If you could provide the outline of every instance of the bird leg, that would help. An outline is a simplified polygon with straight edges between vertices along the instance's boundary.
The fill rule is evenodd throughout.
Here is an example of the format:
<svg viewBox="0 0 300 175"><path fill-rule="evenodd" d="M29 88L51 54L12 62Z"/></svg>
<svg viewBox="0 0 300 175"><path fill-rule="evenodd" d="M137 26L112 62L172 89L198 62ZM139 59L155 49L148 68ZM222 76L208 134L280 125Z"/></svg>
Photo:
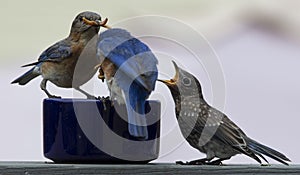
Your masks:
<svg viewBox="0 0 300 175"><path fill-rule="evenodd" d="M222 165L222 161L224 160L228 160L230 157L228 158L221 158L213 161L209 161L212 159L202 158L204 159L199 159L188 162L185 163L181 161L177 161L176 164L185 165Z"/></svg>
<svg viewBox="0 0 300 175"><path fill-rule="evenodd" d="M81 87L76 87L75 89L80 92L84 94L85 96L86 94L87 99L96 99L96 97L92 95L81 89L79 88Z"/></svg>
<svg viewBox="0 0 300 175"><path fill-rule="evenodd" d="M185 162L180 161L176 161L176 164L183 165L208 165L208 162L206 162L211 160L212 159L203 158L201 159L199 159L184 163Z"/></svg>
<svg viewBox="0 0 300 175"><path fill-rule="evenodd" d="M47 79L43 79L40 85L40 88L46 93L49 98L62 98L59 96L57 96L50 94L46 88L46 84L48 80Z"/></svg>

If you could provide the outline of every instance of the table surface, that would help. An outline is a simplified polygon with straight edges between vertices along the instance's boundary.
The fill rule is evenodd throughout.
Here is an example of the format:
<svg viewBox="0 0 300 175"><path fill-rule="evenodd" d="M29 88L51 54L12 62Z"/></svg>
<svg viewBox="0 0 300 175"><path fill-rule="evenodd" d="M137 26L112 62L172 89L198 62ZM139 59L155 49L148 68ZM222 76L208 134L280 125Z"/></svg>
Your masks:
<svg viewBox="0 0 300 175"><path fill-rule="evenodd" d="M153 164L145 164L141 165L133 164L89 164L56 164L49 162L0 162L0 174L23 174L27 175L36 174L54 175L63 174L107 174L139 174L143 175L170 174L174 175L181 174L199 174L203 175L210 174L226 174L230 175L237 174L262 174L266 175L271 174L300 174L300 165L289 165L291 166L279 165L261 166L257 164L229 165L216 166L190 165L181 165L161 163Z"/></svg>

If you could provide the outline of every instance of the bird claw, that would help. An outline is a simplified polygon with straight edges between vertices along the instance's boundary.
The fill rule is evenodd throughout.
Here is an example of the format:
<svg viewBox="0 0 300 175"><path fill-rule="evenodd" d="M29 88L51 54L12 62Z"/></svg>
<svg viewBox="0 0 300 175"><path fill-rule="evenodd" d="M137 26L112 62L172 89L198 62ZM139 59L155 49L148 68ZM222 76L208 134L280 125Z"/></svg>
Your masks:
<svg viewBox="0 0 300 175"><path fill-rule="evenodd" d="M203 160L199 159L201 160L195 160L188 162L187 160L185 163L181 161L176 161L176 164L181 165L223 165L221 161L218 160L214 161L209 161Z"/></svg>
<svg viewBox="0 0 300 175"><path fill-rule="evenodd" d="M205 162L201 161L189 161L191 162L186 161L185 163L181 161L176 161L176 164L181 165L207 165Z"/></svg>
<svg viewBox="0 0 300 175"><path fill-rule="evenodd" d="M50 95L47 97L52 98L61 99L61 96Z"/></svg>
<svg viewBox="0 0 300 175"><path fill-rule="evenodd" d="M105 97L104 96L100 97L101 96L97 97L97 100L99 100L103 102L107 102L105 101L110 100L110 97L109 96Z"/></svg>
<svg viewBox="0 0 300 175"><path fill-rule="evenodd" d="M206 166L207 165L220 165L220 166L224 164L220 161L213 161L211 162L207 162Z"/></svg>
<svg viewBox="0 0 300 175"><path fill-rule="evenodd" d="M185 163L181 161L176 161L175 163L178 165L187 165L188 162Z"/></svg>
<svg viewBox="0 0 300 175"><path fill-rule="evenodd" d="M261 164L261 166L272 166L269 164Z"/></svg>
<svg viewBox="0 0 300 175"><path fill-rule="evenodd" d="M105 97L104 96L100 97L100 96L97 98L96 99L101 101L103 105L104 110L106 111L107 109L106 101L111 99L110 98L109 96Z"/></svg>

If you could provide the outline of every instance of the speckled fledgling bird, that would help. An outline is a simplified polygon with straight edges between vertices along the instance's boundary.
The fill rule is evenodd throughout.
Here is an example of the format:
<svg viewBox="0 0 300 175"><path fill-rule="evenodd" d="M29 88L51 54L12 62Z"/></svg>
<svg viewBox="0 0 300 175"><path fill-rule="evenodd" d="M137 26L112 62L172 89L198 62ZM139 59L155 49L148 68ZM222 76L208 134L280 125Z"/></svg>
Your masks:
<svg viewBox="0 0 300 175"><path fill-rule="evenodd" d="M176 73L175 77L169 80L158 80L167 85L170 90L175 104L176 116L182 134L191 146L206 154L206 158L192 161L187 163L177 162L180 164L220 164L222 160L226 160L237 154L244 154L254 159L261 164L261 160L257 156L268 162L263 156L263 154L286 165L288 165L285 161L290 161L286 156L279 152L257 142L250 138L233 122L224 114L211 106L206 102L202 94L201 86L196 77L184 70L178 67L174 61L173 63L176 69ZM215 157L220 159L212 161Z"/></svg>
<svg viewBox="0 0 300 175"><path fill-rule="evenodd" d="M81 59L87 59L81 61L80 65L76 65L81 54L92 38L95 37L95 42L101 25L105 27L107 20L106 18L102 23L101 18L98 14L91 12L86 11L81 13L77 15L72 24L70 33L68 37L58 42L51 46L47 49L39 56L38 61L33 63L22 66L22 67L35 66L11 83L17 83L20 85L24 85L36 77L42 75L43 79L40 85L41 89L46 93L49 98L53 98L58 97L49 93L46 87L47 81L53 82L56 86L66 88L74 88L84 94L89 98L92 98L93 96L82 90L80 86L90 80L96 72L94 66L99 63L96 56L96 45L91 45L88 51L92 53L85 53L85 57ZM75 66L77 73L75 78L74 76L74 72Z"/></svg>
<svg viewBox="0 0 300 175"><path fill-rule="evenodd" d="M148 136L147 125L145 117L145 102L146 100L154 89L158 74L157 69L157 65L158 61L147 45L131 35L130 33L122 29L115 28L107 30L101 33L99 37L97 54L99 55L101 64L100 67L100 73L99 78L103 78L102 74L104 74L110 93L111 99L123 104L125 103L127 112L129 133L133 136L142 139L146 139Z"/></svg>

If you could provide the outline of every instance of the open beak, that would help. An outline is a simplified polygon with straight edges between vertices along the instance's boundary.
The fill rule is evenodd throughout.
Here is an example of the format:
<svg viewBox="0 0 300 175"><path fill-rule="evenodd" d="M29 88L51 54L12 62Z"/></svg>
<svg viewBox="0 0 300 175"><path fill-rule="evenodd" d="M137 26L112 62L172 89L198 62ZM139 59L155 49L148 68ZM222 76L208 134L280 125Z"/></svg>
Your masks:
<svg viewBox="0 0 300 175"><path fill-rule="evenodd" d="M108 20L107 18L105 18L104 21L97 20L93 21L89 20L84 17L81 19L87 24L93 26L99 26L109 29L111 29L111 27L105 24L109 21Z"/></svg>
<svg viewBox="0 0 300 175"><path fill-rule="evenodd" d="M175 86L176 86L176 84L179 78L179 68L177 64L173 61L172 62L174 65L176 73L175 74L174 78L173 78L169 80L164 80L158 79L158 81L163 82L165 84L170 87Z"/></svg>
<svg viewBox="0 0 300 175"><path fill-rule="evenodd" d="M164 80L158 79L156 80L159 81L167 85L168 86L172 86L176 84L176 82L172 79L168 80Z"/></svg>

